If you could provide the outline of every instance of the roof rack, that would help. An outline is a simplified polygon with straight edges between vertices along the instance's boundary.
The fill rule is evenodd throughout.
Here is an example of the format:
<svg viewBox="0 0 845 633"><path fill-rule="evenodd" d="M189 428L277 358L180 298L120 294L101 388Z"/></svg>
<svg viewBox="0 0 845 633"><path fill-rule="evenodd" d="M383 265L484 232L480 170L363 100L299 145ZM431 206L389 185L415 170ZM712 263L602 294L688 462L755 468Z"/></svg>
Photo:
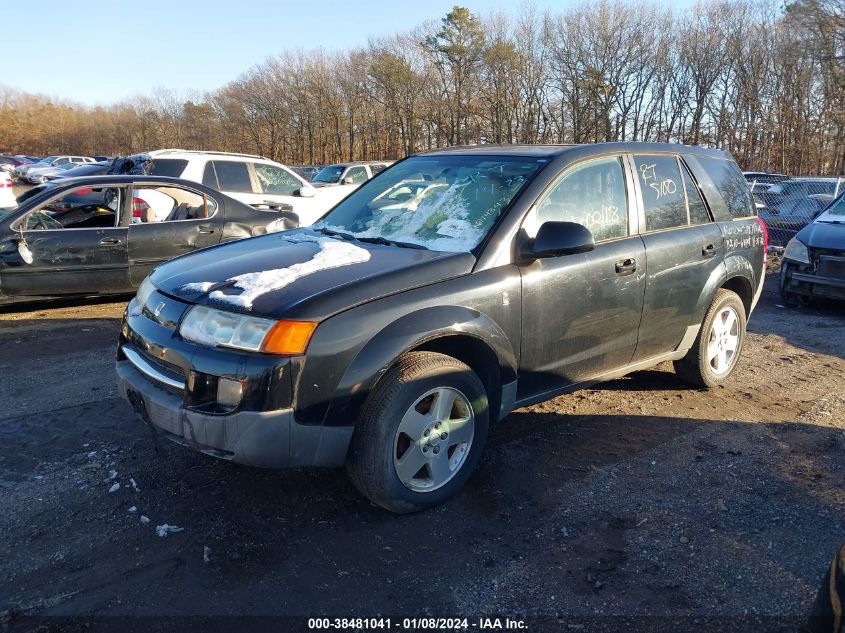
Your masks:
<svg viewBox="0 0 845 633"><path fill-rule="evenodd" d="M154 151L144 152L152 156L156 156L171 153L203 154L208 154L224 156L238 156L240 157L266 159L262 156L243 153L226 152L207 150L190 150L174 148L166 148L168 149L152 150Z"/></svg>

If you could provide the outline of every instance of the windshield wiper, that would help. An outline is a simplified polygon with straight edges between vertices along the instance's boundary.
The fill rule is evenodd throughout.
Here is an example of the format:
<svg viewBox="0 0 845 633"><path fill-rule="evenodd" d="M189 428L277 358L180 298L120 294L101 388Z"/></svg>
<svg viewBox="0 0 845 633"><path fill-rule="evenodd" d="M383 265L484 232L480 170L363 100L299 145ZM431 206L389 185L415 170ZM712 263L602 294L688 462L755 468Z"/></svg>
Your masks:
<svg viewBox="0 0 845 633"><path fill-rule="evenodd" d="M351 241L359 241L353 234L333 230L325 227L321 227L313 230L323 233L327 235L339 237L346 240Z"/></svg>
<svg viewBox="0 0 845 633"><path fill-rule="evenodd" d="M406 248L428 250L426 247L418 244L392 240L379 236L374 237L355 237L358 241Z"/></svg>
<svg viewBox="0 0 845 633"><path fill-rule="evenodd" d="M356 241L379 244L398 247L428 250L427 248L421 245L417 244L392 240L380 236L366 237L358 237L353 234L334 230L324 227L320 227L315 230L331 236L336 236L351 241Z"/></svg>

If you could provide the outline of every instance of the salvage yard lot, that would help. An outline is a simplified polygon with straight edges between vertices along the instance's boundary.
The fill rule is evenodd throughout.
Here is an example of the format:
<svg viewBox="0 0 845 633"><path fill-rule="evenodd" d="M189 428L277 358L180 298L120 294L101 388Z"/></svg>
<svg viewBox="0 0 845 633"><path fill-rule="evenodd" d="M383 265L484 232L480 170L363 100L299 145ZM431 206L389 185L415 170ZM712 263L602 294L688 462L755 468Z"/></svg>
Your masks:
<svg viewBox="0 0 845 633"><path fill-rule="evenodd" d="M113 376L114 346L123 303L55 304L0 313L0 442L0 561L0 622L26 630L26 615L220 615L445 616L487 614L551 618L545 623L597 625L591 616L801 616L807 612L833 553L845 539L845 320L841 306L782 307L772 277L750 322L745 354L729 386L709 392L686 388L666 365L515 412L494 429L478 471L456 498L432 510L404 517L390 514L364 501L340 471L264 471L222 462L168 443L156 455L149 433L116 393ZM794 625L764 618L761 630L794 630ZM185 529L159 538L154 528L164 523Z"/></svg>

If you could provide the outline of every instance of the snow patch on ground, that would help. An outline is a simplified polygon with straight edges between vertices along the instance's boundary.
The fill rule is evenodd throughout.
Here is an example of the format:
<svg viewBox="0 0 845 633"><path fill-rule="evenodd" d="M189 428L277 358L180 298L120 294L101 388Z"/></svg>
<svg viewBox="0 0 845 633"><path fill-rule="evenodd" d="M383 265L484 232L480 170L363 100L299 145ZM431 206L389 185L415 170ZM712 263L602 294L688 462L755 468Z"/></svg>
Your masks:
<svg viewBox="0 0 845 633"><path fill-rule="evenodd" d="M307 235L286 236L286 240L297 243L312 242L319 246L319 250L312 259L284 268L242 274L231 278L227 281L233 282L233 287L241 290L240 294L236 295L217 290L208 295L212 300L250 309L257 298L265 294L279 290L305 276L326 270L368 261L371 255L367 250L347 242L343 242L327 237L318 237ZM186 337L186 331L181 331L182 335ZM197 342L213 343L191 339ZM204 334L198 335L207 339Z"/></svg>

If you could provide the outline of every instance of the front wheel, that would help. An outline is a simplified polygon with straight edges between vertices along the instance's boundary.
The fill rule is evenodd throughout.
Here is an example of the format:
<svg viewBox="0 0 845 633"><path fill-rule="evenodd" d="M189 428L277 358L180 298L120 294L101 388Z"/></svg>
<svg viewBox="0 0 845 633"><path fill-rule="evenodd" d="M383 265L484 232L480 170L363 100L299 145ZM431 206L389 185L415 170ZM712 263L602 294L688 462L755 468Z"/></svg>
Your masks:
<svg viewBox="0 0 845 633"><path fill-rule="evenodd" d="M393 512L408 513L437 505L453 495L462 487L478 463L488 433L489 417L486 391L478 376L465 364L449 356L428 352L413 352L404 355L388 370L368 397L353 435L347 465L350 477L359 491L375 503Z"/></svg>
<svg viewBox="0 0 845 633"><path fill-rule="evenodd" d="M738 295L730 290L720 289L716 293L709 309L706 314L695 342L684 358L674 362L675 371L683 379L694 386L710 388L724 384L735 370L743 347L746 330L746 318L744 305Z"/></svg>

